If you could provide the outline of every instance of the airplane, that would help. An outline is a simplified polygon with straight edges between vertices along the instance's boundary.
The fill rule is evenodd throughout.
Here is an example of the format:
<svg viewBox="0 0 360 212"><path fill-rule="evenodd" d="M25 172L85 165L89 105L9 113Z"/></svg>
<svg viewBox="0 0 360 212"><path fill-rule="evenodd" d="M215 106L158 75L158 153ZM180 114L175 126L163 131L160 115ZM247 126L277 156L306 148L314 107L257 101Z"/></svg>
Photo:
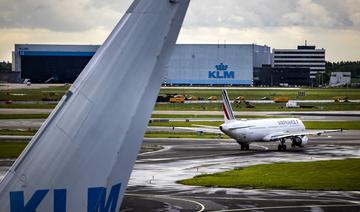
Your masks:
<svg viewBox="0 0 360 212"><path fill-rule="evenodd" d="M0 183L0 212L63 212L70 211L83 212L87 211L96 212L114 212L119 211L129 178L142 143L144 134L154 106L171 53L174 47L188 7L190 0L135 0L121 19L112 32L87 65L42 126L10 169Z"/></svg>
<svg viewBox="0 0 360 212"><path fill-rule="evenodd" d="M201 128L194 128L191 130L213 133L223 133L236 140L240 144L240 149L245 151L250 149L250 143L257 142L272 142L277 141L281 143L277 146L279 151L286 151L287 147L285 144L286 140L291 140L291 147L304 147L309 141L308 135L320 135L325 133L329 133L342 131L342 129L338 130L307 131L302 121L296 118L273 118L249 120L244 119L238 120L235 118L229 98L226 90L222 90L223 103L222 103L224 115L224 123L219 126L219 128L203 125L193 125ZM185 129L191 129L190 127Z"/></svg>

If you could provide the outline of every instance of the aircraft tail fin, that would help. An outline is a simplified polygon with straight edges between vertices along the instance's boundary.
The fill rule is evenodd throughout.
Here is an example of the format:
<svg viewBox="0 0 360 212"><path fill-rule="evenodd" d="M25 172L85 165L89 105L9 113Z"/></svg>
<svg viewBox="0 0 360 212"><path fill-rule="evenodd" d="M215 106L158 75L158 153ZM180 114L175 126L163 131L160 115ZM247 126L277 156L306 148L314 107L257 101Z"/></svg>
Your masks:
<svg viewBox="0 0 360 212"><path fill-rule="evenodd" d="M134 0L132 5L88 64L28 145L24 151L0 182L0 211L14 212L21 211L92 211L112 212L119 211L129 178L142 143L144 134L155 103L166 68L180 30L190 0Z"/></svg>
<svg viewBox="0 0 360 212"><path fill-rule="evenodd" d="M228 95L226 90L224 88L222 91L223 103L222 103L224 114L224 118L225 122L230 122L228 121L236 120L232 109L231 103L230 103Z"/></svg>

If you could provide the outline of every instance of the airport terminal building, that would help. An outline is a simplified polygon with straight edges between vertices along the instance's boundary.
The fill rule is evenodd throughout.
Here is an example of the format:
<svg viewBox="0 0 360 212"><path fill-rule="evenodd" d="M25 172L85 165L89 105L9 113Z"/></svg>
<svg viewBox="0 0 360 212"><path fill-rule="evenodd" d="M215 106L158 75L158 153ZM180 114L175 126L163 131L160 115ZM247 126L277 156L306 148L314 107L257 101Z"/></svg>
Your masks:
<svg viewBox="0 0 360 212"><path fill-rule="evenodd" d="M271 65L272 56L270 47L252 44L231 44L227 45L207 44L177 44L172 55L169 63L166 67L168 73L164 77L164 84L171 85L223 85L246 86L253 85L253 73L255 68L259 68L265 65ZM99 47L98 45L45 45L23 44L16 44L13 56L14 71L21 72L21 79L29 79L34 83L56 82L59 83L72 83L77 77L96 52Z"/></svg>

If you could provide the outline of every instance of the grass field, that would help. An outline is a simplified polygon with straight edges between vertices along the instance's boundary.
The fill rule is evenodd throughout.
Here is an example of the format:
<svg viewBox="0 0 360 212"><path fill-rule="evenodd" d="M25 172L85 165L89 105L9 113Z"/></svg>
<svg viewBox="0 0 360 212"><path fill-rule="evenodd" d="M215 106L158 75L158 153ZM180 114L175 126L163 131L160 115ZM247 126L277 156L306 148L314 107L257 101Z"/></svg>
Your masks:
<svg viewBox="0 0 360 212"><path fill-rule="evenodd" d="M307 88L296 90L276 89L272 90L272 89L265 88L263 89L252 89L230 90L227 91L231 100L239 96L243 96L249 100L258 100L264 97L267 97L271 99L277 97L287 97L293 100L317 100L342 98L347 97L350 99L360 99L360 94L359 89L345 88L338 88L334 89L330 88ZM66 86L53 86L48 88L36 89L29 88L23 89L8 90L4 87L0 88L0 101L12 100L15 101L41 101L45 97L51 97L55 99L60 99L70 87L67 84ZM205 98L206 99L210 96L217 96L219 100L221 96L220 90L212 89L203 90L191 89L172 89L162 88L160 91L160 96L169 93L175 93L185 95L192 95ZM305 97L298 96L298 91L305 91Z"/></svg>
<svg viewBox="0 0 360 212"><path fill-rule="evenodd" d="M359 89L355 89L339 88L335 89L325 88L308 88L296 90L287 90L283 89L273 90L265 88L263 89L250 89L232 90L228 90L229 99L233 99L239 96L243 96L249 100L258 100L265 97L272 99L276 97L287 97L293 100L323 100L340 98L347 97L350 99L360 99L360 94ZM206 99L210 96L216 96L221 100L221 91L213 89L206 90L186 89L170 89L162 88L159 94L163 95L169 93L175 93L183 95L193 95L198 97L202 97ZM299 97L298 94L299 91L305 91L305 97Z"/></svg>
<svg viewBox="0 0 360 212"><path fill-rule="evenodd" d="M298 94L299 90L295 90L277 89L273 90L265 88L263 89L252 89L228 90L230 98L233 99L239 96L245 96L246 99L254 100L258 100L263 97L267 97L271 99L282 96L287 97L293 100L319 100L321 99L332 100L340 98L348 97L350 101L356 99L360 99L360 89L349 89L345 88L335 89L321 89L317 88L311 89L299 89L306 92L304 97L299 97ZM69 86L58 87L54 86L53 87L38 89L31 89L33 88L23 89L7 90L3 87L0 91L0 101L5 101L9 100L16 101L40 101L45 99L58 101L65 93L68 90ZM233 104L233 109L236 111L320 111L325 111L329 110L333 111L346 110L344 111L355 110L360 110L360 103L327 103L301 104L305 106L315 106L312 108L302 109L289 109L285 108L285 104L258 104L253 104L256 108L246 108L244 104L237 105ZM155 110L182 110L189 111L193 110L200 111L222 111L221 104L217 103L205 104L198 104L191 103L187 104L156 104ZM162 88L159 95L163 95L167 93L176 93L186 95L192 95L204 97L205 99L209 96L217 96L220 100L220 90L211 89L209 90L183 89L170 89ZM0 108L27 108L50 109L54 108L57 104L18 104L15 102L12 104L0 104Z"/></svg>
<svg viewBox="0 0 360 212"><path fill-rule="evenodd" d="M216 127L222 124L224 122L209 122L205 121L199 122L189 122L183 121L185 122L179 121L176 121L172 122L155 122L149 123L149 126L154 126L171 127L195 127L192 125L203 125L216 126Z"/></svg>
<svg viewBox="0 0 360 212"><path fill-rule="evenodd" d="M307 129L337 129L354 130L360 130L360 121L348 121L330 122L320 122L312 121L303 122Z"/></svg>
<svg viewBox="0 0 360 212"><path fill-rule="evenodd" d="M211 134L205 133L206 134L192 133L182 133L160 132L148 132L145 134L145 138L181 138L200 139L226 139L230 137L223 135L220 138L220 136L215 134Z"/></svg>
<svg viewBox="0 0 360 212"><path fill-rule="evenodd" d="M0 114L0 119L45 119L47 118L49 114Z"/></svg>
<svg viewBox="0 0 360 212"><path fill-rule="evenodd" d="M360 190L360 159L349 159L345 160L324 161L310 162L288 163L282 163L266 165L258 165L210 175L201 175L190 179L179 181L181 184L201 186L212 187L241 188L274 189L314 190L342 190L346 191L353 190Z"/></svg>
<svg viewBox="0 0 360 212"><path fill-rule="evenodd" d="M203 118L223 118L223 115L204 115L184 114L154 114L153 113L152 118L165 119L180 119ZM50 115L48 114L0 114L0 120L3 119L45 119ZM265 116L247 115L243 115L245 116L241 116L241 118L249 118L247 119L254 118L276 118L276 116Z"/></svg>
<svg viewBox="0 0 360 212"><path fill-rule="evenodd" d="M50 97L54 98L54 100L58 99L59 100L65 93L69 88L69 86L52 86L48 88L36 89L27 88L29 89L22 89L6 90L6 88L1 88L0 93L0 101L12 100L13 101L41 101L43 98Z"/></svg>
<svg viewBox="0 0 360 212"><path fill-rule="evenodd" d="M34 134L38 131L33 129L23 130L19 130L5 129L1 129L0 131L0 135L4 135L17 136L29 136L36 135Z"/></svg>
<svg viewBox="0 0 360 212"><path fill-rule="evenodd" d="M284 112L293 111L353 111L360 110L360 103L315 103L311 104L307 103L302 105L315 107L306 109L302 108L293 108L289 109L285 107L285 104L279 103L274 104L253 104L256 108L246 108L244 104L238 105L233 104L233 110L236 111L280 111ZM187 104L156 104L155 110L165 111L163 110L182 111L222 111L222 107L220 103L198 103L191 103ZM55 108L56 104L17 104L0 104L0 108L17 108L26 109L24 108L33 109L51 109Z"/></svg>
<svg viewBox="0 0 360 212"><path fill-rule="evenodd" d="M286 108L285 103L263 104L253 104L256 108L246 108L244 104L236 105L232 103L232 107L234 111L280 111L284 112L291 111L345 111L360 110L360 103L333 103L306 103L300 104L306 106L313 106L313 108ZM161 110L184 111L222 111L222 107L220 103L203 103L205 104L199 103L188 103L186 104L156 104L155 110Z"/></svg>
<svg viewBox="0 0 360 212"><path fill-rule="evenodd" d="M360 130L360 121L332 122L321 122L311 121L309 122L304 122L307 129L319 129L317 130L326 129L334 129L355 130ZM209 134L208 133L201 135L195 132L191 133L156 132L148 132L144 137L153 138L219 138L219 135ZM204 122L195 122L177 121L175 122L155 122L149 123L149 126L177 127L196 127L193 125L205 125L217 127L223 123L222 121L212 122L202 121ZM27 136L35 134L37 130L32 129L24 130L2 129L0 131L0 135L22 135ZM226 136L222 136L226 138Z"/></svg>
<svg viewBox="0 0 360 212"><path fill-rule="evenodd" d="M0 108L11 108L28 109L52 109L56 107L56 104L0 104Z"/></svg>
<svg viewBox="0 0 360 212"><path fill-rule="evenodd" d="M181 133L161 132L147 132L144 137L147 138L175 138L204 139L213 139L211 138L220 139L224 139L229 137L223 135L220 137L219 135L211 134L206 133L201 135L197 133ZM28 142L1 141L3 142L0 142L0 158L17 158L26 146ZM19 130L0 130L0 135L19 135L30 136L35 134L36 130L21 131Z"/></svg>
<svg viewBox="0 0 360 212"><path fill-rule="evenodd" d="M0 158L17 158L21 153L26 146L28 144L25 142L0 142Z"/></svg>
<svg viewBox="0 0 360 212"><path fill-rule="evenodd" d="M316 129L320 130L325 129L323 130L330 129L335 129L354 130L360 130L360 122L358 121L348 121L340 122L342 121L337 122L333 121L334 122L319 122L311 121L309 122L303 122L307 130L308 129ZM178 121L174 122L154 122L149 124L149 126L153 126L174 127L194 127L194 125L204 125L213 126L217 127L223 123L224 122L185 122Z"/></svg>
<svg viewBox="0 0 360 212"><path fill-rule="evenodd" d="M185 114L154 114L153 113L152 118L162 118L166 119L179 118L187 119L196 118L224 118L224 115L203 115ZM249 119L254 118L275 118L280 116L266 116L248 115L242 115L241 118L245 118ZM284 117L283 115L282 117Z"/></svg>

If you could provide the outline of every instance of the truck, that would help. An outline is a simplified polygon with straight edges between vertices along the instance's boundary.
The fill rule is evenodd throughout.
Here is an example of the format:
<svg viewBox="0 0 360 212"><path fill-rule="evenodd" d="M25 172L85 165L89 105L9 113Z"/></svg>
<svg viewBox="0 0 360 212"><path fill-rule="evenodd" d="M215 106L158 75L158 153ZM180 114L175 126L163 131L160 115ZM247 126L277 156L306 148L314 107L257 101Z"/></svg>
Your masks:
<svg viewBox="0 0 360 212"><path fill-rule="evenodd" d="M300 106L297 102L293 101L288 101L286 104L286 108L300 108Z"/></svg>
<svg viewBox="0 0 360 212"><path fill-rule="evenodd" d="M185 97L181 95L177 95L169 99L169 102L172 103L184 103L185 101Z"/></svg>
<svg viewBox="0 0 360 212"><path fill-rule="evenodd" d="M278 98L274 98L273 101L276 103L285 103L289 101L289 98L285 97L276 97Z"/></svg>

